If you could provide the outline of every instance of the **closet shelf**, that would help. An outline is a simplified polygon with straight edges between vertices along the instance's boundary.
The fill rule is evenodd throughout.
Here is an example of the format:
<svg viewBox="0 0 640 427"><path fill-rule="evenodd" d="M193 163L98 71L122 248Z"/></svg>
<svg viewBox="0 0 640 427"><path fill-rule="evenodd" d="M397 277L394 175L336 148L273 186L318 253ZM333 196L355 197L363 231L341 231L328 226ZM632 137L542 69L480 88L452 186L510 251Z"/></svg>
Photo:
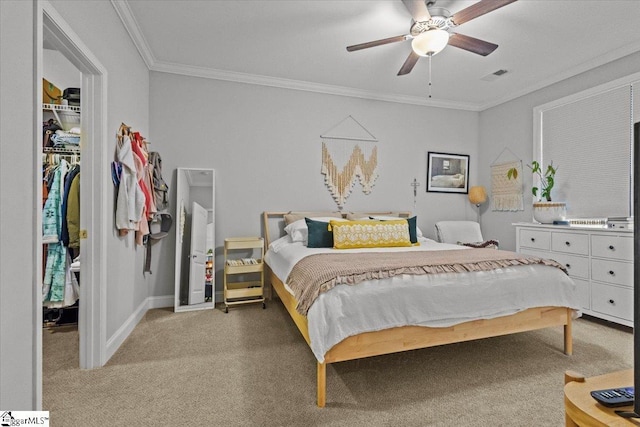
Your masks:
<svg viewBox="0 0 640 427"><path fill-rule="evenodd" d="M80 114L81 110L79 106L75 106L55 104L42 104L43 111L44 110L49 110L54 111L71 114Z"/></svg>
<svg viewBox="0 0 640 427"><path fill-rule="evenodd" d="M80 124L80 116L81 108L78 106L63 105L55 104L42 104L42 109L45 111L50 111L58 122L65 130L69 128Z"/></svg>
<svg viewBox="0 0 640 427"><path fill-rule="evenodd" d="M78 147L61 148L55 147L43 147L43 154L78 154L78 156L81 152L79 145Z"/></svg>

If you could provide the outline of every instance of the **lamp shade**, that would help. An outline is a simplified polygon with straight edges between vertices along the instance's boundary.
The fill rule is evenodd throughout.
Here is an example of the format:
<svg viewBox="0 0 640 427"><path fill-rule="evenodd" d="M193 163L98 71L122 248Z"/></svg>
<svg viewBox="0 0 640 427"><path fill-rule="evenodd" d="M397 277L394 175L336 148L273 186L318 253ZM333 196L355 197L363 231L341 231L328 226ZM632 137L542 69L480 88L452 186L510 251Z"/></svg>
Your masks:
<svg viewBox="0 0 640 427"><path fill-rule="evenodd" d="M412 40L412 48L417 55L424 56L434 55L440 52L447 45L449 38L449 34L447 31L440 29L431 29L420 34Z"/></svg>
<svg viewBox="0 0 640 427"><path fill-rule="evenodd" d="M486 191L484 186L474 186L469 189L468 197L469 201L473 204L480 205L486 201L487 197Z"/></svg>

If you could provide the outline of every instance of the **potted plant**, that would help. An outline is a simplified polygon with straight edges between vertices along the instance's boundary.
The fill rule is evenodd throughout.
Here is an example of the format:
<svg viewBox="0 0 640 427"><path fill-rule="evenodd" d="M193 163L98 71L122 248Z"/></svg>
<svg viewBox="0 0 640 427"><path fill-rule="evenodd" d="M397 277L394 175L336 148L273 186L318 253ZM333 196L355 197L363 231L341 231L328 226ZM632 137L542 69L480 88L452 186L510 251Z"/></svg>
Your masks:
<svg viewBox="0 0 640 427"><path fill-rule="evenodd" d="M538 200L533 202L533 215L535 220L541 223L552 223L555 221L561 221L566 219L566 203L562 202L552 202L551 192L555 184L555 175L559 167L553 165L553 160L548 164L545 170L539 162L534 160L531 165L527 165L538 178L540 183L540 188L536 186L532 186L532 195ZM518 176L518 169L512 168L507 171L507 179L516 179ZM540 196L537 195L540 190Z"/></svg>

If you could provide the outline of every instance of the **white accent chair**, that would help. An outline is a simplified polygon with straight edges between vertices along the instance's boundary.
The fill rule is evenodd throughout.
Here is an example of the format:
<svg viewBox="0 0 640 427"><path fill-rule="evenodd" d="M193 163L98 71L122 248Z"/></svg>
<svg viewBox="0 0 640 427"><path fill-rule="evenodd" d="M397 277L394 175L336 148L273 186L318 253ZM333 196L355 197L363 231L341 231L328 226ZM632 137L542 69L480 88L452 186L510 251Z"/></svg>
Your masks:
<svg viewBox="0 0 640 427"><path fill-rule="evenodd" d="M458 242L471 243L484 241L479 223L474 221L440 221L435 224L436 235L438 242L444 243L457 244Z"/></svg>

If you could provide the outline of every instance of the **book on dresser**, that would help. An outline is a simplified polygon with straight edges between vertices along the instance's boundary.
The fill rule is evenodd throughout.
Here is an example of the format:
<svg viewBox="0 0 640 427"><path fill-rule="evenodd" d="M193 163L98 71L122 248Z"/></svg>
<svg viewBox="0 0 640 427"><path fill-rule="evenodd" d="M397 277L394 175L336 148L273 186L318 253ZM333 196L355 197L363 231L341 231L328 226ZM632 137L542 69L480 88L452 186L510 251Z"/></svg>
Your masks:
<svg viewBox="0 0 640 427"><path fill-rule="evenodd" d="M600 227L588 226L570 226L529 223L515 223L516 231L516 252L553 259L565 266L570 276L577 285L583 313L627 326L633 326L634 309L633 304L634 297L633 290L633 228L614 228L604 225Z"/></svg>

